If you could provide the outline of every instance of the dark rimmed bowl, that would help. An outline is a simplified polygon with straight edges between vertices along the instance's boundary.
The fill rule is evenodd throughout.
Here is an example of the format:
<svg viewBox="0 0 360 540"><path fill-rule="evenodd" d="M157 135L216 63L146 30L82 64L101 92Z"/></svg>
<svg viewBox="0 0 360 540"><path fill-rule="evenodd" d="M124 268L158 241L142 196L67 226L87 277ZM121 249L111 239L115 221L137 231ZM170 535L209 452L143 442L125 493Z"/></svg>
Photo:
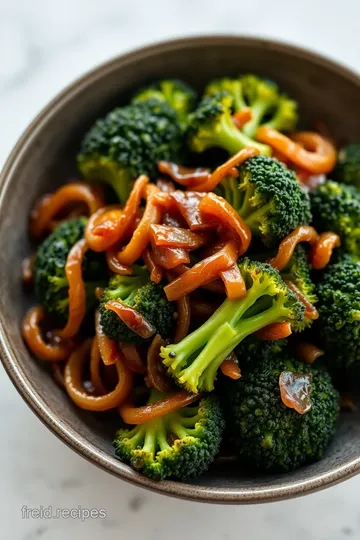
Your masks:
<svg viewBox="0 0 360 540"><path fill-rule="evenodd" d="M249 476L244 472L236 470L233 462L219 462L203 477L192 483L167 482L156 483L135 472L115 458L111 444L114 427L113 418L106 416L102 419L75 408L44 368L31 358L21 338L20 322L29 302L21 290L20 267L23 257L30 253L27 238L27 219L34 201L43 193L54 189L75 173L75 157L81 136L95 118L115 105L125 102L132 90L148 80L159 77L174 76L185 79L199 89L212 77L250 71L273 78L300 102L302 117L307 126L320 119L339 140L360 140L360 78L343 67L310 52L284 44L260 39L226 36L210 36L180 39L146 47L112 60L89 73L67 88L44 109L26 130L11 154L1 174L0 187L0 346L3 365L22 397L45 424L70 447L93 463L125 480L167 495L201 501L224 503L253 503L290 498L326 487L357 474L360 469L360 415L343 415L334 441L323 460L290 474L278 476Z"/></svg>

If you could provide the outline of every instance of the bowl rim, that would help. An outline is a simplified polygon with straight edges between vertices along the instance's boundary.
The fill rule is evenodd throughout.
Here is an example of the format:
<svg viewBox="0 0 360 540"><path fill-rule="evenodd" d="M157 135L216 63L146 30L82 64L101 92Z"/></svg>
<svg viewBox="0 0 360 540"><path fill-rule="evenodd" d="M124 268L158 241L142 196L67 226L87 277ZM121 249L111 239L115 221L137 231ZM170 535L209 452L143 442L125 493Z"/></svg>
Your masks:
<svg viewBox="0 0 360 540"><path fill-rule="evenodd" d="M15 351L11 347L5 318L0 312L0 355L2 363L10 379L21 396L36 415L53 433L81 456L108 472L128 482L161 494L188 500L228 504L244 504L275 501L307 494L330 486L356 475L360 470L360 456L343 465L321 474L314 474L301 481L293 481L286 479L276 487L266 486L255 488L215 488L172 481L155 482L129 468L130 467L96 447L96 445L75 431L59 414L52 410L33 388L31 382L18 364ZM196 46L236 44L258 46L287 53L321 65L360 87L360 76L341 64L313 51L281 41L259 37L225 34L209 34L190 36L157 42L153 44L142 46L117 56L87 72L68 85L47 104L24 131L9 156L0 174L0 212L6 192L27 150L31 146L35 137L58 110L86 87L110 72L137 59L174 49L186 49Z"/></svg>

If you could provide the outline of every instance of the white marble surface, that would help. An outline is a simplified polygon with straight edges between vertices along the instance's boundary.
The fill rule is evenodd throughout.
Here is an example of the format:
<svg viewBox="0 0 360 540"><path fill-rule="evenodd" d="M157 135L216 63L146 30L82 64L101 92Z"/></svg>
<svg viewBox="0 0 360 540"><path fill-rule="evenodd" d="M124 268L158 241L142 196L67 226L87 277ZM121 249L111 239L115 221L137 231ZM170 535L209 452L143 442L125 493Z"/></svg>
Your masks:
<svg viewBox="0 0 360 540"><path fill-rule="evenodd" d="M44 428L22 401L0 367L0 475L1 481L0 538L6 540L59 540L67 537L90 540L130 539L135 540L165 540L171 536L172 540L203 538L210 540L275 538L279 540L334 540L360 538L360 477L323 492L294 501L248 507L229 507L211 506L168 499L126 484L98 470L73 453ZM144 43L173 36L200 33L241 33L274 37L310 47L328 55L360 71L360 5L357 0L342 0L333 8L324 0L302 0L298 2L279 0L253 0L249 2L226 0L216 3L203 0L60 0L0 0L0 166L22 131L34 116L62 87L89 68L110 57ZM61 508L106 508L106 520L46 520L22 519L21 510L23 506L35 507L50 505Z"/></svg>

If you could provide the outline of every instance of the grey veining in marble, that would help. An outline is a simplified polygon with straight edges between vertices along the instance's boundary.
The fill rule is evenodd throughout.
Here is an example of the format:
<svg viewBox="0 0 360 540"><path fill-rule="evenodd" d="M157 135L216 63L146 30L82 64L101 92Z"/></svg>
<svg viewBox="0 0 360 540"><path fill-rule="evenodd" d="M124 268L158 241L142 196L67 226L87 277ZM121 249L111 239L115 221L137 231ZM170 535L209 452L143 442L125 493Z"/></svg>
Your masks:
<svg viewBox="0 0 360 540"><path fill-rule="evenodd" d="M0 444L1 502L0 508L1 538L5 540L62 540L67 537L90 540L104 540L128 538L135 540L165 540L171 531L173 540L202 538L206 534L208 540L275 538L279 540L335 540L360 538L360 507L359 503L360 477L323 492L294 501L249 507L218 507L168 499L133 487L107 475L78 457L47 431L22 401L0 367L0 421L2 432ZM89 68L110 57L144 43L169 37L198 33L242 33L274 37L310 47L360 71L360 49L359 30L360 4L355 0L342 0L340 10L321 0L304 0L300 2L255 0L248 2L229 0L213 3L202 0L130 0L103 0L99 2L92 0L0 0L0 166L29 121L61 88ZM106 508L107 518L85 521L66 519L48 520L22 519L21 509L25 504L29 507L78 508Z"/></svg>

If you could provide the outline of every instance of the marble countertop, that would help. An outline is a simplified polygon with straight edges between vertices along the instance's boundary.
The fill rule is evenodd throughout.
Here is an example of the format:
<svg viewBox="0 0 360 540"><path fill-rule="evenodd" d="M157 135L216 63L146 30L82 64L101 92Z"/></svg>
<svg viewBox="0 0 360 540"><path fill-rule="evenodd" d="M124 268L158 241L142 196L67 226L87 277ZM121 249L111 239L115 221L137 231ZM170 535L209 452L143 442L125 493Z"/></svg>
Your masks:
<svg viewBox="0 0 360 540"><path fill-rule="evenodd" d="M171 534L172 540L206 537L210 540L275 538L279 540L334 540L360 538L359 477L320 493L293 501L245 507L220 507L169 499L127 484L97 469L76 455L50 433L26 406L0 367L0 422L3 434L0 440L1 501L0 508L1 538L8 540L61 540L66 537L90 540L130 539L135 540L165 540ZM341 0L340 9L332 8L322 0L304 0L300 2L253 0L249 2L222 0L219 4L198 0L132 0L128 2L121 0L16 0L0 0L0 115L2 128L0 132L0 166L25 127L44 105L68 83L88 69L108 58L142 44L170 37L204 33L240 33L273 37L311 48L360 71L360 49L359 30L360 4L355 0ZM23 505L30 507L51 506L59 508L105 508L107 519L81 521L72 519L25 519L22 514Z"/></svg>

